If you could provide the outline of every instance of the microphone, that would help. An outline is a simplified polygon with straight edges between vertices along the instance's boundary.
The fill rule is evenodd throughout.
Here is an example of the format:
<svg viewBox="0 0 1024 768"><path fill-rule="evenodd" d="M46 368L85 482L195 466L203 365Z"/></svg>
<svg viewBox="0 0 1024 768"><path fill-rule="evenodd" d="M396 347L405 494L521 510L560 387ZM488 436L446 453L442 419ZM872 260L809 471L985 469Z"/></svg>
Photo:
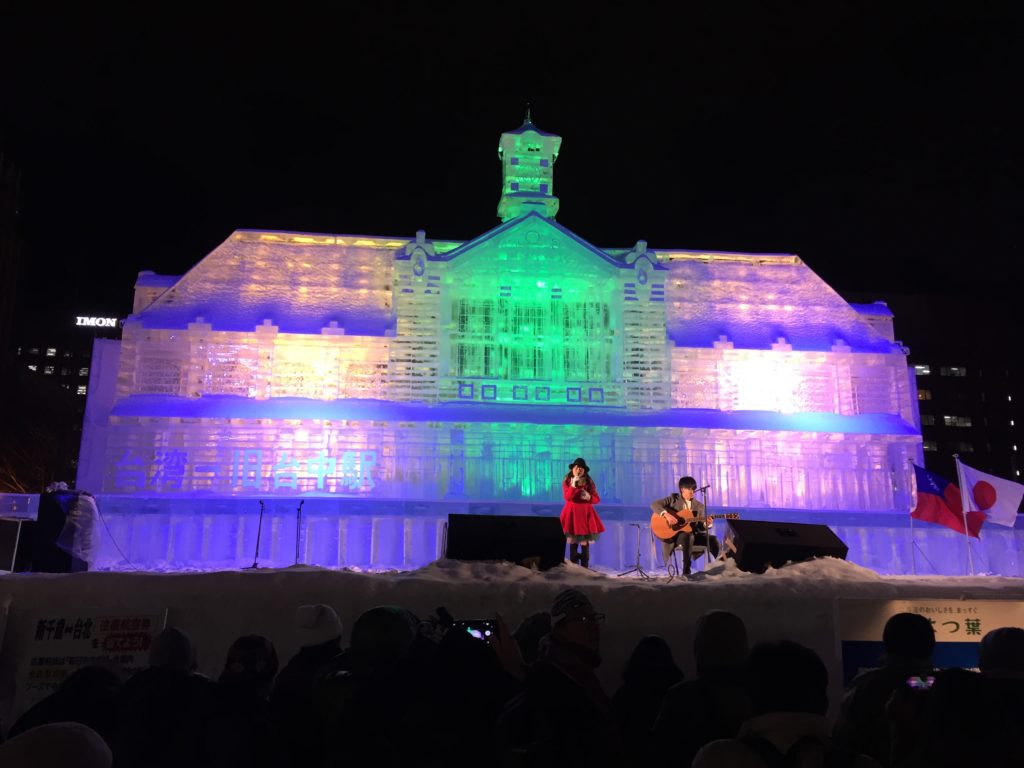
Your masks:
<svg viewBox="0 0 1024 768"><path fill-rule="evenodd" d="M697 488L695 492L700 492L708 490L711 486L709 484L702 487Z"/></svg>

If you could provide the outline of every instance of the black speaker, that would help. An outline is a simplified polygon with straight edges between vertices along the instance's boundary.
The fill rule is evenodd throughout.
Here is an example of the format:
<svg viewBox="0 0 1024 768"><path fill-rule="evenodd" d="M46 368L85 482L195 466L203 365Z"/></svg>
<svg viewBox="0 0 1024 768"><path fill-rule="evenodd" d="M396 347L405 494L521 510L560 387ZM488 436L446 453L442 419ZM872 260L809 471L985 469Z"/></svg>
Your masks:
<svg viewBox="0 0 1024 768"><path fill-rule="evenodd" d="M790 561L797 562L824 556L830 556L845 559L848 552L848 546L826 525L746 520L729 520L728 524L729 532L726 538L729 548L734 550L734 557L740 570L762 574L768 566L778 568Z"/></svg>
<svg viewBox="0 0 1024 768"><path fill-rule="evenodd" d="M457 560L504 560L529 567L535 565L542 571L556 566L564 561L565 537L558 517L544 517L495 515L449 514L448 519L445 557Z"/></svg>
<svg viewBox="0 0 1024 768"><path fill-rule="evenodd" d="M40 494L32 546L30 568L31 572L54 573L69 573L87 570L88 564L58 546L58 541L67 523L69 514L80 493L76 491L59 491Z"/></svg>

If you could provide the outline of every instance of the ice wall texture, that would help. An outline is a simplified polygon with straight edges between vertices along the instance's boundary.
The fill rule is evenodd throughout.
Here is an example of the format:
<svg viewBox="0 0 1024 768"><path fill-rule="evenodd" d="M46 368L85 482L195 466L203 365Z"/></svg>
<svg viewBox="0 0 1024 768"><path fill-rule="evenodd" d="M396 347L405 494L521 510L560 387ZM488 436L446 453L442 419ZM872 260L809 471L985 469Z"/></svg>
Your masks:
<svg viewBox="0 0 1024 768"><path fill-rule="evenodd" d="M106 493L235 496L326 495L361 498L541 502L556 498L566 463L582 454L594 468L603 496L629 505L668 493L683 473L713 484L722 506L875 511L908 509L911 497L908 466L921 450L905 350L841 298L795 256L652 250L642 241L630 250L603 251L546 217L533 213L509 221L465 244L416 240L239 231L125 324L116 385L101 439L90 435L90 456L82 458Z"/></svg>
<svg viewBox="0 0 1024 768"><path fill-rule="evenodd" d="M379 570L420 568L444 556L444 527L449 513L468 514L558 515L559 505L484 504L398 500L383 506L380 502L308 498L299 518L296 499L268 499L261 533L259 563L262 567L286 567L298 562L326 567L344 567ZM102 532L97 568L132 571L145 564L148 569L164 570L237 568L252 565L259 529L259 505L255 499L237 498L182 501L174 497L145 497L123 496L100 500L106 524ZM854 515L773 509L749 509L742 512L743 519L826 524L849 546L848 560L880 574L970 575L963 536L943 527L924 524L911 525L907 514L862 513ZM649 509L605 507L606 531L592 553L591 565L615 574L636 565L637 531L633 524L647 525ZM973 547L974 573L1024 577L1024 530L993 527ZM665 573L660 548L645 529L641 531L641 562L644 569L662 577ZM705 565L698 559L697 571Z"/></svg>
<svg viewBox="0 0 1024 768"><path fill-rule="evenodd" d="M781 339L794 349L806 351L830 351L835 346L844 345L857 352L899 353L899 346L879 333L853 308L796 256L743 254L709 254L697 252L668 252L664 255L671 269L666 293L671 306L666 332L676 347L704 348L725 337L737 348L768 350Z"/></svg>
<svg viewBox="0 0 1024 768"><path fill-rule="evenodd" d="M282 333L319 334L324 327L334 327L355 335L383 335L393 324L391 281L393 252L406 241L381 238L345 238L337 236L237 231L137 316L145 328L184 330L198 318L220 331L251 331L269 318Z"/></svg>

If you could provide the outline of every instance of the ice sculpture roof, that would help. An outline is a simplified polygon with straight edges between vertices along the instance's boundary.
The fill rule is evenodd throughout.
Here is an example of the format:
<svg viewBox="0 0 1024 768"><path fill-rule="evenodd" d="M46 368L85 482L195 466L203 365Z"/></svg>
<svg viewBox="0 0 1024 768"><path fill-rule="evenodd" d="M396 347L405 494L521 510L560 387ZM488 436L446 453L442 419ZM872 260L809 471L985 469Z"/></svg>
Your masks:
<svg viewBox="0 0 1024 768"><path fill-rule="evenodd" d="M238 230L134 318L148 328L183 328L200 317L216 330L249 331L269 320L284 333L317 334L333 323L350 335L384 336L395 324L392 302L392 269L394 260L409 258L410 238L312 234ZM781 340L796 350L828 350L847 347L854 351L888 353L902 349L873 328L864 315L865 306L852 307L796 256L784 254L745 254L698 251L659 250L646 252L655 263L656 282L664 281L668 337L679 347L707 348L725 340L738 349L770 349ZM556 222L533 212L498 226L468 242L431 241L434 252L427 260L451 262L519 226L542 224L610 267L630 270L629 251L600 249Z"/></svg>
<svg viewBox="0 0 1024 768"><path fill-rule="evenodd" d="M872 303L850 303L850 306L854 308L859 314L864 315L883 317L894 317L893 313L884 301L876 301Z"/></svg>
<svg viewBox="0 0 1024 768"><path fill-rule="evenodd" d="M669 274L665 292L668 309L668 335L678 347L707 347L721 341L731 342L735 348L767 349L782 340L794 349L826 351L844 345L855 351L887 353L900 350L899 346L879 333L847 302L796 256L738 256L718 257L714 254L677 252L668 255Z"/></svg>
<svg viewBox="0 0 1024 768"><path fill-rule="evenodd" d="M177 281L150 306L135 317L147 328L183 328L200 317L217 330L250 331L269 318L282 332L316 334L333 322L349 334L382 336L393 324L391 304L391 267L394 251L407 244L404 239L270 233L238 230Z"/></svg>
<svg viewBox="0 0 1024 768"><path fill-rule="evenodd" d="M610 253L595 246L567 228L535 211L531 211L523 216L503 223L447 253L435 255L431 260L450 261L460 257L481 246L497 237L529 224L537 224L549 227L557 233L566 237L583 249L616 268L625 268L629 267L623 259L613 257ZM401 255L397 258L408 258L408 256Z"/></svg>
<svg viewBox="0 0 1024 768"><path fill-rule="evenodd" d="M279 397L262 400L230 395L206 395L200 398L186 398L161 395L134 395L118 401L111 415L126 417L298 419L315 419L369 421L525 423L559 425L572 424L608 427L672 428L776 431L851 434L874 434L920 436L915 427L894 414L864 414L849 416L824 413L801 413L787 414L765 411L739 411L729 412L707 409L677 409L655 412L630 411L622 408L590 407L557 408L524 404L456 403L427 404L355 399L327 401L302 398Z"/></svg>
<svg viewBox="0 0 1024 768"><path fill-rule="evenodd" d="M503 132L505 134L520 134L528 132L533 132L541 136L553 137L557 135L542 130L536 127L532 122L532 120L528 112L523 124L517 128L512 130Z"/></svg>
<svg viewBox="0 0 1024 768"><path fill-rule="evenodd" d="M174 285L182 277L178 275L169 275L157 274L152 271L140 271L135 284L138 287L145 287L168 288Z"/></svg>

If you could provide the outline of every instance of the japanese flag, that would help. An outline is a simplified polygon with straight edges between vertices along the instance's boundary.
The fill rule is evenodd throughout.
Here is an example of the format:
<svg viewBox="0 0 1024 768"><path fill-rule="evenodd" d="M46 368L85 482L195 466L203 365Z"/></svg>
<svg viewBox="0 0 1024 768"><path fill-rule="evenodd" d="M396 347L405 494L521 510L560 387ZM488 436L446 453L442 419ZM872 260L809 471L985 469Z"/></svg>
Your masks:
<svg viewBox="0 0 1024 768"><path fill-rule="evenodd" d="M1024 485L990 475L972 468L961 462L963 500L964 508L969 511L979 511L985 514L988 522L1004 526L1013 527L1016 521L1018 508L1024 495Z"/></svg>

